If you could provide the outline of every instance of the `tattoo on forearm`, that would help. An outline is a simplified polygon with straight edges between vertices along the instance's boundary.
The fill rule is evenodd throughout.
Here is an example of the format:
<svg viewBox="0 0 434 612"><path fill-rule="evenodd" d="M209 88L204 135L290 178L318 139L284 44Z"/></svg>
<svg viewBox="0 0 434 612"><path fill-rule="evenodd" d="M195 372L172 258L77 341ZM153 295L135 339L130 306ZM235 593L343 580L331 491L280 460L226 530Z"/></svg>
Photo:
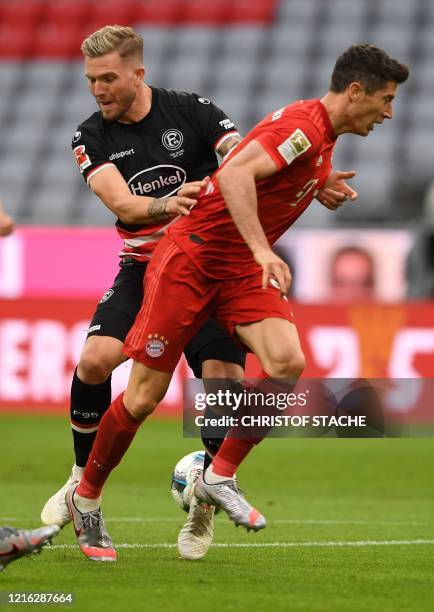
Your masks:
<svg viewBox="0 0 434 612"><path fill-rule="evenodd" d="M149 205L148 210L148 216L153 218L157 218L161 217L164 218L168 217L166 210L168 200L167 196L162 198L154 198Z"/></svg>
<svg viewBox="0 0 434 612"><path fill-rule="evenodd" d="M221 146L219 147L218 152L221 157L223 157L237 144L242 140L241 136L237 135L236 135L232 137L223 142Z"/></svg>

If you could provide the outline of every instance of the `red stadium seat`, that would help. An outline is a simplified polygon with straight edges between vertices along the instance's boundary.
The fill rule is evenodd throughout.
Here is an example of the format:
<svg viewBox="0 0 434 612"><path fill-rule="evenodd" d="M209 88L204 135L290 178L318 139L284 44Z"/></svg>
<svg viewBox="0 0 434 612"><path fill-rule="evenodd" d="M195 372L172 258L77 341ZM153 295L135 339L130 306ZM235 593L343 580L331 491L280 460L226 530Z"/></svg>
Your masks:
<svg viewBox="0 0 434 612"><path fill-rule="evenodd" d="M55 23L45 23L38 28L33 34L32 47L31 52L34 57L45 58L70 58L75 56L79 53L78 30L78 26L60 29Z"/></svg>
<svg viewBox="0 0 434 612"><path fill-rule="evenodd" d="M34 24L39 21L42 20L46 10L47 0L8 0L0 2L0 24L19 24L23 25L28 24Z"/></svg>
<svg viewBox="0 0 434 612"><path fill-rule="evenodd" d="M176 24L183 21L183 14L186 10L185 6L185 2L179 2L179 0L135 0L133 4L133 21L137 24L143 23L164 24Z"/></svg>
<svg viewBox="0 0 434 612"><path fill-rule="evenodd" d="M136 20L135 16L134 3L130 2L130 0L99 0L95 3L95 7L92 18L96 21L102 20L101 21L104 25L111 24L128 25L132 25Z"/></svg>
<svg viewBox="0 0 434 612"><path fill-rule="evenodd" d="M231 14L230 21L234 23L249 24L261 24L271 23L274 17L274 13L276 4L276 0L256 0L253 2L250 0L239 0L231 3Z"/></svg>
<svg viewBox="0 0 434 612"><path fill-rule="evenodd" d="M0 23L0 58L5 59L23 59L29 56L31 48L32 37L34 31L30 23L26 23L13 25L5 23Z"/></svg>
<svg viewBox="0 0 434 612"><path fill-rule="evenodd" d="M93 14L95 3L88 0L49 0L45 17L47 21L51 21L58 24L62 29L65 25L72 26L93 18Z"/></svg>
<svg viewBox="0 0 434 612"><path fill-rule="evenodd" d="M135 6L133 22L179 24L177 23L215 25L224 25L233 23L250 24L261 24L270 23L273 19L277 0L153 0L130 0L135 2Z"/></svg>
<svg viewBox="0 0 434 612"><path fill-rule="evenodd" d="M221 25L223 25L231 21L231 3L229 3L225 0L215 0L212 2L209 0L191 0L185 3L185 8L183 12L183 22L187 24Z"/></svg>
<svg viewBox="0 0 434 612"><path fill-rule="evenodd" d="M81 55L80 48L82 42L86 38L91 34L102 27L108 24L108 22L101 19L99 20L94 20L86 22L80 26L79 30L77 34L78 36L78 40L77 44L78 54Z"/></svg>

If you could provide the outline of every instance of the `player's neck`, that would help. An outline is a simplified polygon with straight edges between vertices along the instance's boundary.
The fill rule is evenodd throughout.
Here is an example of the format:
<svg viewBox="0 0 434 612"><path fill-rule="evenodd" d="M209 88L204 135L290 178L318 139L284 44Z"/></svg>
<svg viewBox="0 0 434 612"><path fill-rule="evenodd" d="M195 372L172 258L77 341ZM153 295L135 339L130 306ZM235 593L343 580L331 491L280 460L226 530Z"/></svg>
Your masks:
<svg viewBox="0 0 434 612"><path fill-rule="evenodd" d="M142 83L137 92L136 98L128 110L119 121L121 123L136 123L146 117L150 112L152 104L152 91L150 87L144 83Z"/></svg>
<svg viewBox="0 0 434 612"><path fill-rule="evenodd" d="M329 116L330 121L336 136L346 133L351 131L351 127L347 121L345 110L345 101L342 96L329 91L321 100L321 102L325 108Z"/></svg>

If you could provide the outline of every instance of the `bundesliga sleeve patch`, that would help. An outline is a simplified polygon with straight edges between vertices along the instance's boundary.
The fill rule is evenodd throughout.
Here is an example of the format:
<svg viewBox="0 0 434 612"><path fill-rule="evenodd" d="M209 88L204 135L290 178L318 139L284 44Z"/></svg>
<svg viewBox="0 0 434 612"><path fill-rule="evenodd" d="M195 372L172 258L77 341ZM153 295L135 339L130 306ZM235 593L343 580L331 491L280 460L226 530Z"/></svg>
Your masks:
<svg viewBox="0 0 434 612"><path fill-rule="evenodd" d="M301 129L296 129L282 144L278 146L278 151L286 161L288 165L292 163L293 160L302 154L310 148L312 144L304 133Z"/></svg>
<svg viewBox="0 0 434 612"><path fill-rule="evenodd" d="M85 145L79 145L73 149L73 151L76 161L81 173L92 164L89 157L85 151Z"/></svg>

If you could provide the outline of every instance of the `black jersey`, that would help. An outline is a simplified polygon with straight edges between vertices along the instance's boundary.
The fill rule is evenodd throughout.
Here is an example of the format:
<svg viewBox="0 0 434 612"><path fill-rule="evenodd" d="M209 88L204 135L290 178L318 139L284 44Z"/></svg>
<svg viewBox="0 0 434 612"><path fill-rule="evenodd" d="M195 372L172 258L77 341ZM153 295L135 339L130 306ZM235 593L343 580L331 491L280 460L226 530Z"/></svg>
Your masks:
<svg viewBox="0 0 434 612"><path fill-rule="evenodd" d="M150 111L144 119L133 124L104 121L100 112L96 112L79 125L72 141L72 148L81 173L88 183L92 176L110 166L116 166L129 186L132 194L158 198L175 194L185 182L199 180L215 171L218 165L216 151L226 138L239 134L234 123L216 106L209 100L194 94L166 90L152 87L152 103ZM119 219L116 224L119 233L124 240L124 249L122 253L142 257L149 257L166 228L174 220L139 226L125 225Z"/></svg>

